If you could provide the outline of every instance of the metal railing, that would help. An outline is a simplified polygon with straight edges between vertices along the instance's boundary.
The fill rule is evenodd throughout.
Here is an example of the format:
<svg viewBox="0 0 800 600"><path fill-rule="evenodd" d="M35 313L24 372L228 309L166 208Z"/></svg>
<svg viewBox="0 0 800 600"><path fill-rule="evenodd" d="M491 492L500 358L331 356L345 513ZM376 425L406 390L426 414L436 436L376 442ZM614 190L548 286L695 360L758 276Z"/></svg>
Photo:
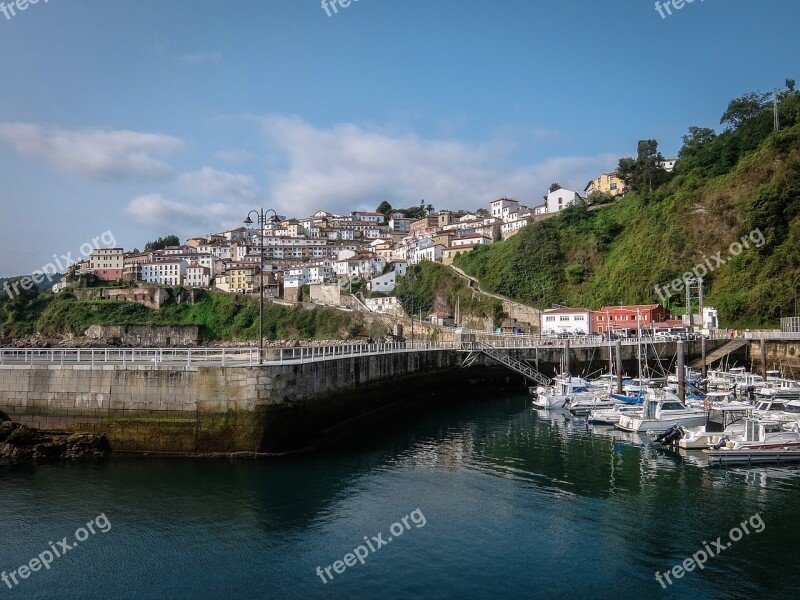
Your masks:
<svg viewBox="0 0 800 600"><path fill-rule="evenodd" d="M0 348L0 365L70 365L173 366L218 366L239 367L258 366L258 348L246 348L141 349L137 348L113 349L71 349L67 348L35 349ZM443 350L455 350L453 343L421 342L412 343L370 344L355 344L312 347L268 348L264 350L264 365L300 364L358 356Z"/></svg>
<svg viewBox="0 0 800 600"><path fill-rule="evenodd" d="M242 348L177 348L173 349L143 348L58 348L46 349L24 348L0 348L0 365L79 365L166 366L202 366L249 367L258 365L258 349L254 347ZM526 335L477 334L473 333L457 336L456 342L433 342L425 341L385 343L343 344L320 346L305 346L264 349L264 365L299 364L357 356L445 350L464 351L480 350L482 345L499 349L563 348L568 341L571 348L590 347L608 347L609 342L582 338L565 339ZM621 343L626 346L671 342L655 338L624 338Z"/></svg>
<svg viewBox="0 0 800 600"><path fill-rule="evenodd" d="M762 339L769 340L800 340L800 332L787 332L776 330L770 330L768 331L746 331L740 336L750 340L758 340Z"/></svg>

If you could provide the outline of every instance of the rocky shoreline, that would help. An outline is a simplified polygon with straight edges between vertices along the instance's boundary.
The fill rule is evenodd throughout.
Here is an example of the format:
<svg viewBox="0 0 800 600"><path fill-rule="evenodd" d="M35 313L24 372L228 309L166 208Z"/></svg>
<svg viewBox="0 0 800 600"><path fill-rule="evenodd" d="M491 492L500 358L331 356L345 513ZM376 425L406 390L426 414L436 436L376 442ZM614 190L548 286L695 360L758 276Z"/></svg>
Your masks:
<svg viewBox="0 0 800 600"><path fill-rule="evenodd" d="M46 431L31 428L13 421L4 413L0 410L0 461L16 461L50 459L65 459L69 460L105 457L110 451L110 446L104 434L98 434Z"/></svg>

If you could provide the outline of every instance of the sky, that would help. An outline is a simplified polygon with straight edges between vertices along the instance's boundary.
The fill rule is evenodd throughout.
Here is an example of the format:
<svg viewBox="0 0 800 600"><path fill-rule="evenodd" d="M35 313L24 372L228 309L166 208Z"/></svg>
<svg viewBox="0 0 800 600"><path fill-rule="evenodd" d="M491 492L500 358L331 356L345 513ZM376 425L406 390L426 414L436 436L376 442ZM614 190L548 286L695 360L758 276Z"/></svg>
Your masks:
<svg viewBox="0 0 800 600"><path fill-rule="evenodd" d="M77 257L102 235L129 250L169 233L185 238L239 226L250 209L264 207L295 218L318 211L373 210L385 199L397 208L420 204L474 210L500 197L515 197L527 206L538 205L551 182L581 192L590 179L615 167L620 157L635 155L637 140L656 138L664 155L676 154L689 125L719 128L719 119L729 100L748 92L782 87L788 77L798 78L800 3L794 0L699 0L659 11L652 0L492 0L355 0L326 10L318 0L42 0L21 10L6 0L0 11L0 277L30 273L61 256Z"/></svg>

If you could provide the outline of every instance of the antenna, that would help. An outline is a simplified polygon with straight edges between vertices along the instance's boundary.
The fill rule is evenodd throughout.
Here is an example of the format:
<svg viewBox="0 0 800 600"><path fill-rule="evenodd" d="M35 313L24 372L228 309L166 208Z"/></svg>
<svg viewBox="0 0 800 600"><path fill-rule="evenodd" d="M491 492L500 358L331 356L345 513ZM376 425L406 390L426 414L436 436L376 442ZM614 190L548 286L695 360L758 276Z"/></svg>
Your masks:
<svg viewBox="0 0 800 600"><path fill-rule="evenodd" d="M694 325L693 310L696 305L699 312L700 328L703 329L703 278L699 277L686 280L686 315L688 319L688 324L691 329Z"/></svg>
<svg viewBox="0 0 800 600"><path fill-rule="evenodd" d="M774 115L774 128L776 132L780 130L779 105L779 98L778 93L779 91L777 87L773 91Z"/></svg>

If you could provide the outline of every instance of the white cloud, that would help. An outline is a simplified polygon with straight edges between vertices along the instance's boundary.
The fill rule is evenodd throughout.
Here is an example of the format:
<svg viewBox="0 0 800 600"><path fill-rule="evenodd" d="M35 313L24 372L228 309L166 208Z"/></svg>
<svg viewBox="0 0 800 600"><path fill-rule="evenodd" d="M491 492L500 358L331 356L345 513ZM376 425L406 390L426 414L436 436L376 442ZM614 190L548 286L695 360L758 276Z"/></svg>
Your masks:
<svg viewBox="0 0 800 600"><path fill-rule="evenodd" d="M153 157L170 154L184 146L180 139L159 134L143 133L126 130L108 131L93 129L70 131L55 128L50 130L34 124L7 122L0 124L0 138L9 142L25 157L40 160L65 172L97 180L136 179L158 180L168 178L172 172L168 166Z"/></svg>
<svg viewBox="0 0 800 600"><path fill-rule="evenodd" d="M210 53L189 53L181 55L180 59L185 65L194 66L198 66L212 64L221 64L223 61L223 55L217 52Z"/></svg>
<svg viewBox="0 0 800 600"><path fill-rule="evenodd" d="M219 151L214 154L215 158L221 161L231 163L243 163L251 161L256 158L256 154L241 150L227 150L225 151Z"/></svg>
<svg viewBox="0 0 800 600"><path fill-rule="evenodd" d="M136 197L129 203L125 210L126 215L138 224L151 228L155 231L175 231L188 235L201 235L205 233L219 231L225 225L233 224L234 212L231 206L223 203L214 203L203 205L189 204L168 199L159 194L149 194Z"/></svg>
<svg viewBox="0 0 800 600"><path fill-rule="evenodd" d="M425 139L417 136L369 130L353 124L341 124L327 129L317 128L297 117L272 116L262 119L262 129L278 160L270 178L272 182L268 204L282 213L296 215L309 214L320 208L342 211L358 208L374 208L385 198L398 207L418 204L422 198L437 208L476 208L502 196L512 196L529 205L539 204L549 185L556 181L581 193L587 181L615 164L616 157L609 155L560 157L525 165L511 164L510 155L519 148L504 135L483 143L473 144L451 139Z"/></svg>
<svg viewBox="0 0 800 600"><path fill-rule="evenodd" d="M196 172L183 174L178 179L178 186L186 195L209 199L225 199L235 201L252 201L258 198L259 191L254 179L249 176L224 172L209 167L205 167Z"/></svg>

